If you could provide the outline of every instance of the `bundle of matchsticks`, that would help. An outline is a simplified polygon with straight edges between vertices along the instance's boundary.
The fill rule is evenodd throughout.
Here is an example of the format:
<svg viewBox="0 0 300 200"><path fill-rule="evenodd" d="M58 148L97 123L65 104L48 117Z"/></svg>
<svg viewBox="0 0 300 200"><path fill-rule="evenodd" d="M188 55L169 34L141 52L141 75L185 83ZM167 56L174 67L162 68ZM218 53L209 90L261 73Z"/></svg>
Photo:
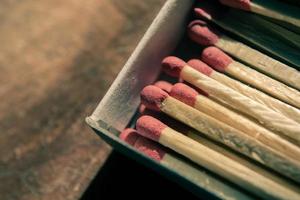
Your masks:
<svg viewBox="0 0 300 200"><path fill-rule="evenodd" d="M144 88L141 92L141 105L139 109L140 117L136 123L136 129L127 128L120 134L120 138L152 158L160 162L175 162L177 153L257 195L261 198L288 199L300 199L300 74L298 70L300 66L300 45L297 41L300 37L297 32L300 27L300 10L297 6L274 0L279 6L275 7L268 7L268 1L219 0L223 4L234 8L222 12L222 17L217 17L216 13L221 14L215 9L226 10L222 5L212 1L201 1L194 10L197 18L188 25L188 35L191 40L203 47L202 55L186 62L177 57L171 56L165 58L162 62L162 69L168 76L179 78L175 85L165 81L159 81ZM257 30L249 34L240 27L233 27L228 17L239 16L247 21L263 25L270 24L272 34L267 36L263 33L264 29ZM276 35L280 35L283 50L296 50L291 52L276 50L278 44L272 44ZM186 174L191 171L192 177L197 178L197 172L190 167L182 164ZM283 9L290 9L291 14L287 14ZM242 27L252 27L245 23ZM273 38L265 42L267 37ZM232 22L241 18L231 19ZM239 11L235 8L241 9L246 11ZM176 160L177 166L181 163Z"/></svg>

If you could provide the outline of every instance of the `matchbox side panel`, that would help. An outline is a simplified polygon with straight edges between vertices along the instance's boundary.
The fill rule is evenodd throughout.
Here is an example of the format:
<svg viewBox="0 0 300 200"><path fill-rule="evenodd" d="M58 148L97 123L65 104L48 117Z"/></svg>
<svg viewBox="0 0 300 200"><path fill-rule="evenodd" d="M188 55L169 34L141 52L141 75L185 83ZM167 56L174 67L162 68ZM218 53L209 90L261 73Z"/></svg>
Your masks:
<svg viewBox="0 0 300 200"><path fill-rule="evenodd" d="M161 70L160 63L163 58L173 52L177 46L184 33L188 18L191 12L194 0L187 0L183 1L179 0L168 0L159 13L127 62L110 88L90 118L96 122L98 121L102 121L113 126L118 130L123 130L129 122L134 114L140 102L139 94L143 87L154 82L159 75Z"/></svg>

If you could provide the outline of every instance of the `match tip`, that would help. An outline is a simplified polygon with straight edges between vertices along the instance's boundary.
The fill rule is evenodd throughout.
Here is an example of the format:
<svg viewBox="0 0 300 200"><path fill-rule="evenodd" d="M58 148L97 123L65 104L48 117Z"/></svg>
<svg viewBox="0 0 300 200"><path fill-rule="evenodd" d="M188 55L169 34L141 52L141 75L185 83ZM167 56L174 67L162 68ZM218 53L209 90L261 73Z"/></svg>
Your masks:
<svg viewBox="0 0 300 200"><path fill-rule="evenodd" d="M208 46L213 45L217 43L219 39L219 37L212 29L208 27L206 23L201 20L193 20L188 26L188 34L191 40L192 40L201 45Z"/></svg>
<svg viewBox="0 0 300 200"><path fill-rule="evenodd" d="M161 113L159 111L147 108L144 104L142 104L140 105L138 110L140 115L146 115L157 116Z"/></svg>
<svg viewBox="0 0 300 200"><path fill-rule="evenodd" d="M144 115L137 120L136 124L136 128L139 134L140 134L145 137L155 141L158 141L162 132L167 126L158 120L150 116L146 115Z"/></svg>
<svg viewBox="0 0 300 200"><path fill-rule="evenodd" d="M137 150L143 153L151 158L155 160L160 161L162 160L166 152L165 151L163 148L163 147L156 143L155 142L143 137L139 137L136 142L134 146Z"/></svg>
<svg viewBox="0 0 300 200"><path fill-rule="evenodd" d="M194 12L196 16L196 17L200 18L204 19L202 18L206 19L211 20L212 18L211 14L206 10L205 10L202 8L194 8Z"/></svg>
<svg viewBox="0 0 300 200"><path fill-rule="evenodd" d="M148 108L156 111L160 111L160 107L162 102L169 96L168 93L157 87L152 85L148 85L150 86L146 86L141 92L141 102Z"/></svg>
<svg viewBox="0 0 300 200"><path fill-rule="evenodd" d="M156 86L161 89L168 93L170 92L173 85L170 83L166 81L161 81L163 80L159 81L158 81L153 84L155 86Z"/></svg>
<svg viewBox="0 0 300 200"><path fill-rule="evenodd" d="M147 109L145 105L143 104L141 104L138 109L138 110L140 114L145 114L143 113L147 112Z"/></svg>
<svg viewBox="0 0 300 200"><path fill-rule="evenodd" d="M170 91L170 96L171 96L184 103L193 107L196 101L196 99L199 94L197 91L190 87L185 84L181 83L176 83L172 88L171 93Z"/></svg>
<svg viewBox="0 0 300 200"><path fill-rule="evenodd" d="M213 68L217 70L222 72L225 71L226 67L233 61L229 56L219 49L215 47L208 47L203 50L201 57L202 60Z"/></svg>
<svg viewBox="0 0 300 200"><path fill-rule="evenodd" d="M192 59L190 60L189 60L187 64L198 71L208 76L210 76L213 71L214 70L205 63L198 59Z"/></svg>
<svg viewBox="0 0 300 200"><path fill-rule="evenodd" d="M136 143L137 139L140 137L135 129L129 128L127 128L123 130L119 136L119 138L132 146Z"/></svg>
<svg viewBox="0 0 300 200"><path fill-rule="evenodd" d="M221 3L230 7L231 7L244 10L249 11L251 10L251 0L219 0Z"/></svg>
<svg viewBox="0 0 300 200"><path fill-rule="evenodd" d="M164 72L171 76L175 77L179 77L181 72L181 71L186 64L186 62L185 62L179 58L178 58L174 56L168 56L170 57L166 57L162 62L162 67Z"/></svg>

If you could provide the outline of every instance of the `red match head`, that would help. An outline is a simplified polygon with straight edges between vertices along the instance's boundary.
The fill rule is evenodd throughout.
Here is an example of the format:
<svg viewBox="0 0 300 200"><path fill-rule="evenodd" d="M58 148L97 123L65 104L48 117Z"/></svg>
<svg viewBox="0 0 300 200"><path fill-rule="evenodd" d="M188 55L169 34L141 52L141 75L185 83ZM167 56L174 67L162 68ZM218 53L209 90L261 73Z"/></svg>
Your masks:
<svg viewBox="0 0 300 200"><path fill-rule="evenodd" d="M201 56L201 59L206 63L215 69L222 72L225 71L226 67L231 63L234 61L229 56L219 49L215 47L208 47L204 49Z"/></svg>
<svg viewBox="0 0 300 200"><path fill-rule="evenodd" d="M136 128L139 134L145 137L155 141L158 141L162 132L167 126L158 120L150 116L144 115L137 120L136 124Z"/></svg>
<svg viewBox="0 0 300 200"><path fill-rule="evenodd" d="M166 152L165 151L163 147L156 143L155 142L143 137L139 137L136 142L134 146L137 150L143 153L151 158L155 160L160 161L162 160Z"/></svg>
<svg viewBox="0 0 300 200"><path fill-rule="evenodd" d="M143 114L147 112L147 109L145 105L144 104L140 104L139 109L138 110L140 114Z"/></svg>
<svg viewBox="0 0 300 200"><path fill-rule="evenodd" d="M193 107L195 103L196 99L199 94L197 91L190 87L185 84L181 83L176 83L172 88L171 93L170 91L170 96L171 96L184 103Z"/></svg>
<svg viewBox="0 0 300 200"><path fill-rule="evenodd" d="M162 62L162 68L164 72L171 76L175 77L179 77L181 72L181 71L186 64L186 62L185 62L179 58L172 56L168 56L170 57L166 57Z"/></svg>
<svg viewBox="0 0 300 200"><path fill-rule="evenodd" d="M138 110L140 115L148 115L155 116L159 116L160 112L159 111L147 108L144 104L142 104L140 105Z"/></svg>
<svg viewBox="0 0 300 200"><path fill-rule="evenodd" d="M132 146L136 143L137 140L140 136L135 129L129 128L125 128L127 129L124 129L120 135L119 134L120 139L124 141Z"/></svg>
<svg viewBox="0 0 300 200"><path fill-rule="evenodd" d="M160 107L162 102L169 96L168 93L157 87L152 85L148 85L150 86L146 86L141 92L141 102L148 108L156 111L160 111Z"/></svg>
<svg viewBox="0 0 300 200"><path fill-rule="evenodd" d="M206 10L202 8L194 8L194 12L196 16L196 17L200 18L204 19L202 18L210 20L212 17L210 13Z"/></svg>
<svg viewBox="0 0 300 200"><path fill-rule="evenodd" d="M215 31L208 27L206 23L200 20L193 20L188 26L188 34L190 38L191 39L201 45L208 46L216 44L218 42L219 38Z"/></svg>
<svg viewBox="0 0 300 200"><path fill-rule="evenodd" d="M170 92L173 85L170 83L166 81L161 81L163 80L159 81L158 81L153 84L155 86L156 86L161 89L168 93Z"/></svg>
<svg viewBox="0 0 300 200"><path fill-rule="evenodd" d="M189 60L187 64L191 67L204 74L208 76L210 76L213 71L214 70L205 63L198 59L192 59L190 60Z"/></svg>
<svg viewBox="0 0 300 200"><path fill-rule="evenodd" d="M221 3L228 6L235 8L241 9L243 10L250 11L251 9L251 0L220 0Z"/></svg>

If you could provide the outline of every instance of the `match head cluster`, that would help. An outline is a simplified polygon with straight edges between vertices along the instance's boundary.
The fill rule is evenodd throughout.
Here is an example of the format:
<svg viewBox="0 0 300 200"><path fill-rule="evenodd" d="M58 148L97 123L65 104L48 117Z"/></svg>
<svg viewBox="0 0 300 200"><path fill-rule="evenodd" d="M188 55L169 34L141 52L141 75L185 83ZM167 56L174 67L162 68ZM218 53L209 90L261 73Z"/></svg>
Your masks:
<svg viewBox="0 0 300 200"><path fill-rule="evenodd" d="M208 96L208 93L192 86L190 86L185 83L177 83L173 85L171 83L164 81L156 81L153 85L149 85L143 88L140 94L141 99L140 114L145 115L149 114L156 117L158 113L152 114L146 110L151 111L161 112L161 108L164 101L168 98L173 98L190 106L194 106L198 95ZM209 76L213 73L215 69L219 71L225 71L225 69L232 61L232 59L220 50L218 48L210 46L204 49L201 56L201 59L192 59L187 62L177 57L173 56L169 56L163 59L161 64L163 72L172 77L181 78L183 69L187 67L196 70L194 73L199 73ZM156 140L159 138L158 136L161 130L160 128L165 127L160 121L150 116L142 117L137 121L137 125L138 132L149 138ZM206 25L200 21L196 24ZM207 30L205 26L204 29Z"/></svg>
<svg viewBox="0 0 300 200"><path fill-rule="evenodd" d="M140 94L141 99L141 103L140 110L144 110L147 109L159 112L161 112L161 108L164 102L168 98L173 98L190 106L194 106L198 95L200 95L197 90L188 85L184 83L177 83L173 85L171 83L164 81L156 81L153 85L149 85L143 88ZM209 66L205 63L199 59L193 59L188 61L188 63L177 57L173 56L169 56L162 60L162 68L165 73L173 77L181 78L181 74L183 69L187 67L194 69L198 72L210 76L214 70ZM155 118L156 115L151 116L144 112L139 113L143 115L136 121L136 130L128 130L128 132L137 133L142 136L155 141L159 141L162 132L167 126L159 120ZM209 60L213 60L211 57L215 55L215 48L208 47L207 53L208 52L212 51L212 55L209 55ZM129 137L134 139L126 139L130 141L129 142L137 140L135 136ZM201 95L207 95L202 91ZM217 52L217 56L219 56L219 52ZM126 130L123 134L127 134Z"/></svg>

